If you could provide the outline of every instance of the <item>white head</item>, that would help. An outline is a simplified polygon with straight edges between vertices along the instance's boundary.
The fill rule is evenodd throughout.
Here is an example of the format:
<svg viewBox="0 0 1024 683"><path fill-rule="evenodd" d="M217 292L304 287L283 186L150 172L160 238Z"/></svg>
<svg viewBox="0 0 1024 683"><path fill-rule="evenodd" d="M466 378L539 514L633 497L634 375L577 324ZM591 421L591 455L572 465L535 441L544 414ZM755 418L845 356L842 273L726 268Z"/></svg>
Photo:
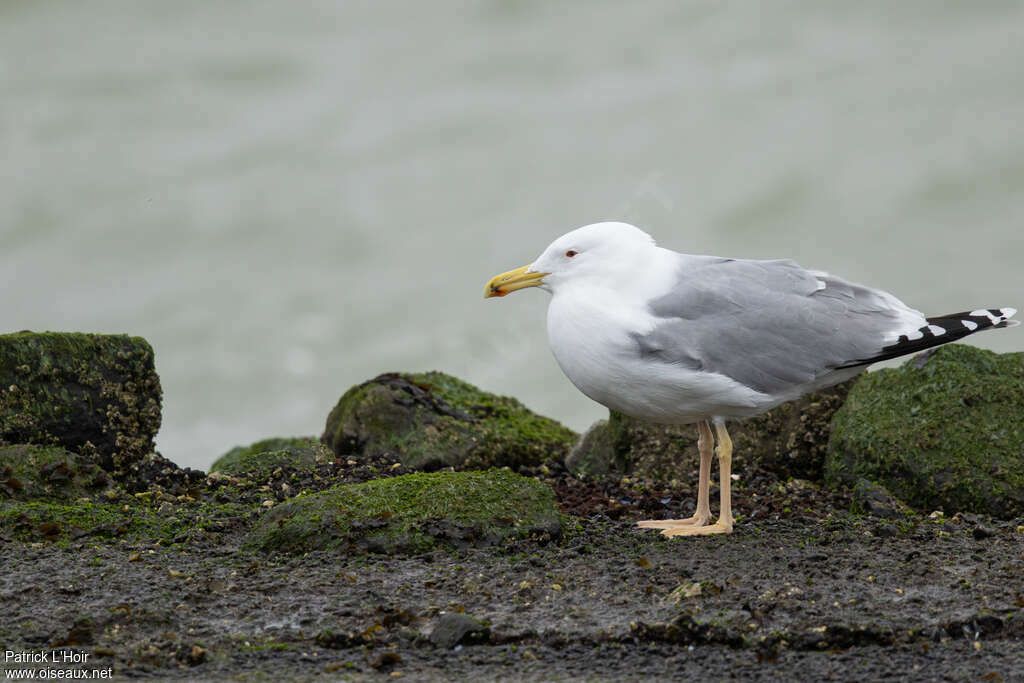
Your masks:
<svg viewBox="0 0 1024 683"><path fill-rule="evenodd" d="M585 284L589 281L614 282L620 274L624 278L635 274L635 253L654 248L655 244L652 237L635 226L619 222L602 222L588 225L569 232L553 241L534 262L529 265L496 276L489 281L485 289L485 297L502 296L519 289L536 286L551 292L570 281L575 285Z"/></svg>

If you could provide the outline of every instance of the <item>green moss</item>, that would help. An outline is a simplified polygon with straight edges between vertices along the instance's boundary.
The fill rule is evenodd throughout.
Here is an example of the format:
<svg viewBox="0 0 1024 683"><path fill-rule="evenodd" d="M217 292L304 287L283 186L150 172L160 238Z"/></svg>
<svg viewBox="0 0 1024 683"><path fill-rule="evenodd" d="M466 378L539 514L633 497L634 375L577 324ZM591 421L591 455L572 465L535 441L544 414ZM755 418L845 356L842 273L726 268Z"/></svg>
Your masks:
<svg viewBox="0 0 1024 683"><path fill-rule="evenodd" d="M396 453L404 464L415 469L431 469L444 466L467 468L532 465L565 455L577 435L559 423L531 412L514 398L494 395L441 372L386 374L351 389L343 395L329 416L322 440L338 455Z"/></svg>
<svg viewBox="0 0 1024 683"><path fill-rule="evenodd" d="M272 509L251 533L246 545L266 550L298 552L358 545L377 552L423 551L438 546L451 547L484 543L488 544L540 530L556 536L560 530L560 519L551 489L547 485L505 470L492 470L483 472L460 472L418 473L342 486L292 499Z"/></svg>
<svg viewBox="0 0 1024 683"><path fill-rule="evenodd" d="M9 501L0 505L0 529L10 534L15 540L28 541L64 541L87 537L91 540L102 539L117 539L155 541L160 539L169 540L188 530L188 526L178 518L160 514L154 510L139 506L133 506L126 512L121 505L86 502L67 504L34 501L30 502Z"/></svg>
<svg viewBox="0 0 1024 683"><path fill-rule="evenodd" d="M575 442L577 434L555 421L532 412L514 398L494 395L449 375L437 372L410 375L412 380L432 389L445 402L459 412L472 416L480 426L479 433L473 436L481 443L479 465L488 464L488 452L501 452L505 464L532 463L549 458L553 452L562 453Z"/></svg>
<svg viewBox="0 0 1024 683"><path fill-rule="evenodd" d="M58 444L73 450L95 452L108 470L131 464L153 450L153 439L160 425L161 387L155 371L153 350L143 338L123 335L101 335L74 333L21 333L0 335L0 438L10 443Z"/></svg>
<svg viewBox="0 0 1024 683"><path fill-rule="evenodd" d="M829 481L851 483L863 478L883 485L898 498L918 508L985 513L1006 518L1024 514L1024 353L998 354L957 343L941 348L925 360L916 357L898 369L887 369L862 376L853 387L843 408L836 414L825 467Z"/></svg>
<svg viewBox="0 0 1024 683"><path fill-rule="evenodd" d="M92 542L119 542L124 541L169 544L201 530L218 530L251 516L256 511L254 507L235 503L221 504L198 502L177 503L169 508L150 503L147 499L136 499L129 503L119 502L96 502L80 499L74 502L30 501L0 501L0 534L17 541L48 541L61 543L80 539Z"/></svg>
<svg viewBox="0 0 1024 683"><path fill-rule="evenodd" d="M71 500L95 494L104 490L110 483L105 473L90 460L57 446L14 445L0 447L0 499L9 498L20 500L43 498L50 500Z"/></svg>
<svg viewBox="0 0 1024 683"><path fill-rule="evenodd" d="M314 467L318 462L325 462L331 459L331 453L314 437L281 437L262 440L247 446L239 446L232 449L216 460L210 467L210 472L218 472L233 476L247 476L260 479L264 478L278 468L307 469Z"/></svg>

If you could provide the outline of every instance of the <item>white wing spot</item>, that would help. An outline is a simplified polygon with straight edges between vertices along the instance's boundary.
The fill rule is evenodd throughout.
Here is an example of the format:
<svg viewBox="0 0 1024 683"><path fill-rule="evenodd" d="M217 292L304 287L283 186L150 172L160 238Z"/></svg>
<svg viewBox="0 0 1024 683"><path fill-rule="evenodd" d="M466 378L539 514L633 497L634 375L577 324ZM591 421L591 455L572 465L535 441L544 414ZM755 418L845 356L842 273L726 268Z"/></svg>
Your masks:
<svg viewBox="0 0 1024 683"><path fill-rule="evenodd" d="M978 328L978 324L970 320L965 319L960 321L967 329L973 331Z"/></svg>
<svg viewBox="0 0 1024 683"><path fill-rule="evenodd" d="M908 341L914 341L923 338L923 332L920 330L915 330L906 334L906 336Z"/></svg>
<svg viewBox="0 0 1024 683"><path fill-rule="evenodd" d="M945 329L939 326L931 324L926 327L933 335L938 336L946 333Z"/></svg>
<svg viewBox="0 0 1024 683"><path fill-rule="evenodd" d="M970 315L976 317L986 317L993 322L997 322L1001 319L998 317L993 315L989 310L985 309L977 309L979 310L972 311Z"/></svg>

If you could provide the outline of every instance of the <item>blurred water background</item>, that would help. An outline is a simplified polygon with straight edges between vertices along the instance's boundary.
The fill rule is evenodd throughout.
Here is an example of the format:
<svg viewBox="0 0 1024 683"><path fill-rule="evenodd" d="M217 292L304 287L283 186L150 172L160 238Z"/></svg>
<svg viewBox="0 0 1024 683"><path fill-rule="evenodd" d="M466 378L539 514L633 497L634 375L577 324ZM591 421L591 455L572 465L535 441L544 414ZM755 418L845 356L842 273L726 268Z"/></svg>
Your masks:
<svg viewBox="0 0 1024 683"><path fill-rule="evenodd" d="M543 329L547 296L537 290L484 302L482 286L492 274L530 262L551 239L579 225L612 218L637 223L674 250L748 257L784 257L890 290L927 314L1024 303L1024 4L1017 2L587 2L141 2L137 0L4 0L0 5L0 324L4 330L72 330L143 335L153 344L165 395L158 449L179 464L204 468L229 447L269 436L320 433L328 411L345 388L385 371L440 369L521 401L580 430L607 412L575 391L551 359ZM971 343L1002 351L1024 349L1020 329L972 337Z"/></svg>

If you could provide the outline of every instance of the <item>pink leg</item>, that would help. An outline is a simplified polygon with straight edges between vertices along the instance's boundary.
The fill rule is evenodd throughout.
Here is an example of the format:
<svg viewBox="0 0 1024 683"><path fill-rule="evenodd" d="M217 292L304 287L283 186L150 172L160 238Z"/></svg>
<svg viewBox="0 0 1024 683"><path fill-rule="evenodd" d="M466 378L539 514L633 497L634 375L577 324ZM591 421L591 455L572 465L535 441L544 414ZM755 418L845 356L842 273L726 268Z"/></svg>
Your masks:
<svg viewBox="0 0 1024 683"><path fill-rule="evenodd" d="M707 421L700 421L698 425L698 448L700 455L699 480L698 485L697 507L694 515L690 518L674 520L642 520L636 524L641 528L649 528L666 529L681 526L693 526L700 527L708 524L710 520L709 496L710 474L710 468L714 444L714 439L710 425Z"/></svg>
<svg viewBox="0 0 1024 683"><path fill-rule="evenodd" d="M720 476L720 515L718 521L711 525L698 527L690 526L677 526L663 529L662 534L668 536L684 536L697 535L728 534L732 532L734 520L731 510L731 465L732 443L731 439L724 424L716 423L715 427L718 439L718 449Z"/></svg>

